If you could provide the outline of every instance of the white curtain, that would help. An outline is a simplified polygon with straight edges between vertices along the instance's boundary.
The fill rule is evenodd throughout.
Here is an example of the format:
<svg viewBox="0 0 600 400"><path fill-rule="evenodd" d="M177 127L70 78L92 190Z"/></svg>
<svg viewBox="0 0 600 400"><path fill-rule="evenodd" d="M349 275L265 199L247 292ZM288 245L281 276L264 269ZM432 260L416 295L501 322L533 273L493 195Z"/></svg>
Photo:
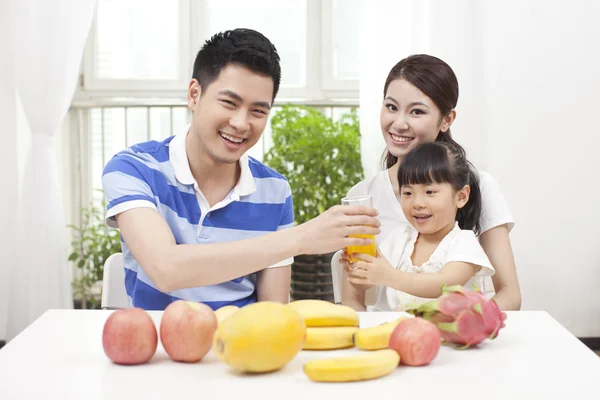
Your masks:
<svg viewBox="0 0 600 400"><path fill-rule="evenodd" d="M12 20L8 11L8 0L0 0L0 54L2 58L0 65L0 138L2 142L3 152L0 158L0 180L2 184L2 194L0 198L0 254L2 258L0 265L0 341L6 337L6 322L9 280L9 267L15 263L15 249L17 241L15 235L17 200L17 170L16 117L16 106L12 57L12 42L7 39L11 37Z"/></svg>
<svg viewBox="0 0 600 400"><path fill-rule="evenodd" d="M76 86L84 47L95 10L95 0L22 0L9 3L14 16L15 28L12 38L16 40L14 53L15 61L16 88L31 132L31 143L20 193L17 229L18 239L17 249L18 257L12 268L8 306L7 339L11 339L47 310L55 308L72 308L71 276L67 256L66 229L53 140L68 109Z"/></svg>
<svg viewBox="0 0 600 400"><path fill-rule="evenodd" d="M381 156L385 147L379 124L379 115L383 98L383 86L389 70L400 60L412 54L426 53L440 58L449 64L457 75L460 86L460 95L457 110L458 117L454 126L453 133L455 137L466 149L474 162L478 164L478 154L483 140L480 132L483 119L477 107L482 97L482 51L478 0L385 0L369 2L363 0L362 5L359 51L360 57L360 113L362 138L361 147L362 159L367 178L381 170Z"/></svg>

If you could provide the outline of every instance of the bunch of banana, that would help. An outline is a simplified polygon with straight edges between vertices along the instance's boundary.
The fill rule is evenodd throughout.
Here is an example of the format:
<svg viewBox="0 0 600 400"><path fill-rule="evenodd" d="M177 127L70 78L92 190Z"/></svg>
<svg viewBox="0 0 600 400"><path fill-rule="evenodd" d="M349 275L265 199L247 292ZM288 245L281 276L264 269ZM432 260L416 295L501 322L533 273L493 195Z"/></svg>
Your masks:
<svg viewBox="0 0 600 400"><path fill-rule="evenodd" d="M298 312L304 319L307 327L306 332L306 337L303 348L305 350L329 350L346 348L354 346L353 336L359 329L359 317L356 311L349 307L335 304L321 300L298 300L288 304L288 306Z"/></svg>
<svg viewBox="0 0 600 400"><path fill-rule="evenodd" d="M354 343L356 347L362 350L372 350L387 349L391 335L394 330L399 323L408 317L401 317L399 319L376 326L372 327L359 329L354 336Z"/></svg>

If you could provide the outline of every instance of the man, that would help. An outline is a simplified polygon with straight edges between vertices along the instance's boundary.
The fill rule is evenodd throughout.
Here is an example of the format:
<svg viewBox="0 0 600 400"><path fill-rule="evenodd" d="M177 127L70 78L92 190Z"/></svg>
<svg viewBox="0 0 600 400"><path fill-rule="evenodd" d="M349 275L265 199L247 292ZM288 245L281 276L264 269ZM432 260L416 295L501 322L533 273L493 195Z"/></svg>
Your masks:
<svg viewBox="0 0 600 400"><path fill-rule="evenodd" d="M242 306L251 302L269 300L287 303L289 296L290 266L295 255L328 253L349 245L369 244L369 239L348 238L350 234L377 234L379 230L375 210L361 207L336 206L311 221L295 227L291 191L287 180L275 171L244 154L259 140L265 128L269 113L280 84L279 56L273 44L260 33L244 28L213 35L197 54L187 96L192 115L191 126L162 142L144 142L120 152L106 165L103 175L103 186L108 201L107 224L120 228L126 275L125 284L131 305L148 309L164 309L170 302L181 299L203 302L215 309L228 305Z"/></svg>

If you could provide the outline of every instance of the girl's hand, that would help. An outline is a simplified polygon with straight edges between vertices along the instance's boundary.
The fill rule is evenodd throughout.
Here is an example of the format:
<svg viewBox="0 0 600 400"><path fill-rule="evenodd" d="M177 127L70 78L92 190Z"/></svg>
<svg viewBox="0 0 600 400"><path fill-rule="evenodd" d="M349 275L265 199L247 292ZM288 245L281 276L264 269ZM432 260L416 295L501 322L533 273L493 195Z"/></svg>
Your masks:
<svg viewBox="0 0 600 400"><path fill-rule="evenodd" d="M381 253L377 248L377 256L376 258L366 254L353 254L354 258L359 260L348 264L349 282L354 285L370 285L387 286L392 279L392 275L396 270Z"/></svg>
<svg viewBox="0 0 600 400"><path fill-rule="evenodd" d="M346 251L346 249L344 249L344 250L340 257L340 262L343 267L345 272L349 277L352 267L352 263L350 262L350 258ZM350 282L355 289L361 291L365 291L372 287L374 285L364 284L359 284L351 282L349 278Z"/></svg>

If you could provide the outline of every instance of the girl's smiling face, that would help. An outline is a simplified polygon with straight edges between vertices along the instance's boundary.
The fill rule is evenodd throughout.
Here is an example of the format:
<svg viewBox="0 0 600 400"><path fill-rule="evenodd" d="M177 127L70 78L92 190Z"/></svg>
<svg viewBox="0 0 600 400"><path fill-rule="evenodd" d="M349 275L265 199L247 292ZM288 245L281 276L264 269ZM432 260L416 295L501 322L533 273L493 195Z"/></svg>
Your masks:
<svg viewBox="0 0 600 400"><path fill-rule="evenodd" d="M433 182L430 184L422 184L404 185L400 188L401 198L400 202L404 213L408 221L422 234L429 235L441 232L444 234L452 230L455 224L457 210L465 205L469 198L470 189L468 185L457 191L448 183L439 183Z"/></svg>

